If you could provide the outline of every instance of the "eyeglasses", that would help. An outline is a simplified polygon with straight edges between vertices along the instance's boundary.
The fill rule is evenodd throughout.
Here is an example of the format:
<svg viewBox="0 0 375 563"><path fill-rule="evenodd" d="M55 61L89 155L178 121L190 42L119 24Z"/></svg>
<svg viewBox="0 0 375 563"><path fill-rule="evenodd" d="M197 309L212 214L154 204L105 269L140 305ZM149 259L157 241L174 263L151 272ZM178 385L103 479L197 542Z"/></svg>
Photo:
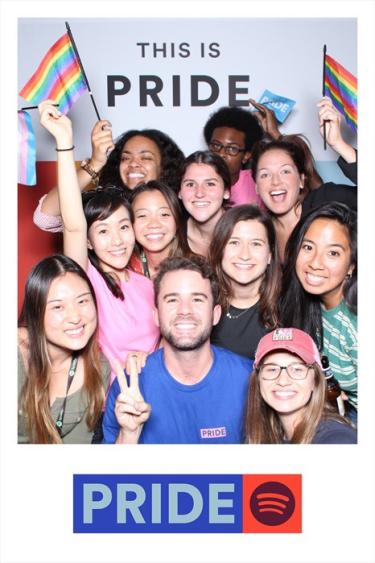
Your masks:
<svg viewBox="0 0 375 563"><path fill-rule="evenodd" d="M226 154L230 156L235 156L242 152L245 152L246 150L247 149L243 148L242 149L235 145L223 145L222 143L216 142L210 142L208 146L209 146L210 150L215 153L220 153L223 148L225 153Z"/></svg>
<svg viewBox="0 0 375 563"><path fill-rule="evenodd" d="M281 366L277 364L268 363L263 365L259 367L258 372L262 379L267 380L276 380L280 375L282 370L285 369L289 377L294 380L302 380L306 378L308 371L312 367L312 365L297 363L293 363L287 366Z"/></svg>

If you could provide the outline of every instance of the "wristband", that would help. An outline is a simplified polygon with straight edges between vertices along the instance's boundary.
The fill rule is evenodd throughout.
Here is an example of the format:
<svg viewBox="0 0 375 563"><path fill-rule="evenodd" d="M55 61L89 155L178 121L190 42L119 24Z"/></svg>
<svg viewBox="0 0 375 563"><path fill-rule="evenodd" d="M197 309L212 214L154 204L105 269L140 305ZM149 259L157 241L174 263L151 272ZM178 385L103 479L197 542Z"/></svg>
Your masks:
<svg viewBox="0 0 375 563"><path fill-rule="evenodd" d="M88 164L89 160L87 159L86 159L82 161L80 167L91 176L93 180L96 180L98 178L99 174L100 173L96 171Z"/></svg>
<svg viewBox="0 0 375 563"><path fill-rule="evenodd" d="M74 149L75 148L74 144L72 147L62 149L60 148L55 147L57 148L54 149L58 152L61 152L70 151Z"/></svg>

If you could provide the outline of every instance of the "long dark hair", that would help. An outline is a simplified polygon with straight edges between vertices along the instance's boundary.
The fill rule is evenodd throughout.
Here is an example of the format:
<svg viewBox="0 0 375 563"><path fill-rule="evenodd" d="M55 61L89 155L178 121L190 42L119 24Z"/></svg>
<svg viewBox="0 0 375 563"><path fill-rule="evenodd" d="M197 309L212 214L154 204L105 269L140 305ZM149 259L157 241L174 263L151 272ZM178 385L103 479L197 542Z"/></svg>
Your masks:
<svg viewBox="0 0 375 563"><path fill-rule="evenodd" d="M29 274L26 284L24 301L18 325L27 328L28 340L28 357L27 376L21 392L20 404L27 421L28 431L31 441L37 443L61 443L61 439L58 433L50 411L49 400L49 375L50 363L45 332L44 322L48 292L53 281L67 273L72 273L80 277L87 284L96 307L95 293L90 281L83 269L71 259L61 254L57 254L46 258L37 264ZM93 431L100 416L104 401L104 392L101 375L99 350L96 341L96 329L84 348L80 352L84 362L84 388L87 395L88 410L86 419L89 430Z"/></svg>
<svg viewBox="0 0 375 563"><path fill-rule="evenodd" d="M176 231L175 240L171 250L170 256L184 256L190 254L190 250L188 246L183 227L183 216L180 202L175 192L164 183L157 181L150 181L136 187L131 193L129 200L132 206L139 195L143 193L157 191L162 194L166 201L174 219L176 226ZM137 242L136 250L139 254L140 246Z"/></svg>
<svg viewBox="0 0 375 563"><path fill-rule="evenodd" d="M271 254L271 262L267 268L262 282L260 288L259 311L259 316L262 323L266 328L274 329L278 324L278 301L280 286L280 265L277 248L275 230L271 218L257 206L246 204L229 209L220 219L215 227L209 251L209 258L211 265L219 280L221 291L221 304L224 310L228 309L233 293L230 280L223 270L222 265L222 261L225 247L232 234L234 227L238 222L254 220L262 224L266 230L268 242Z"/></svg>
<svg viewBox="0 0 375 563"><path fill-rule="evenodd" d="M299 252L306 233L311 224L317 219L323 218L332 220L337 222L346 228L348 235L353 271L346 279L343 288L343 297L348 307L353 313L357 315L357 213L344 204L337 202L330 202L311 211L296 225L286 245L285 262L282 283L282 295L280 303L280 318L283 326L293 326L305 331L313 338L320 349L322 348L322 330L321 301L319 295L313 295L306 292L297 276L296 269L296 263Z"/></svg>
<svg viewBox="0 0 375 563"><path fill-rule="evenodd" d="M107 219L113 213L122 206L126 208L129 214L131 222L133 223L133 212L124 192L121 188L113 187L102 188L102 187L82 193L83 208L87 223L87 231L95 221ZM124 300L124 296L119 281L114 276L114 274L103 271L94 250L88 248L88 256L90 261L102 276L107 286L115 297Z"/></svg>
<svg viewBox="0 0 375 563"><path fill-rule="evenodd" d="M124 146L130 139L136 136L146 137L155 143L159 150L161 158L161 172L159 180L165 183L176 192L178 191L178 184L179 172L184 160L184 155L176 143L166 134L161 131L154 129L145 129L141 130L130 130L120 136L116 142L115 147L109 156L107 162L101 171L99 177L99 184L104 187L113 185L123 187L128 195L131 191L123 182L119 173L119 167Z"/></svg>

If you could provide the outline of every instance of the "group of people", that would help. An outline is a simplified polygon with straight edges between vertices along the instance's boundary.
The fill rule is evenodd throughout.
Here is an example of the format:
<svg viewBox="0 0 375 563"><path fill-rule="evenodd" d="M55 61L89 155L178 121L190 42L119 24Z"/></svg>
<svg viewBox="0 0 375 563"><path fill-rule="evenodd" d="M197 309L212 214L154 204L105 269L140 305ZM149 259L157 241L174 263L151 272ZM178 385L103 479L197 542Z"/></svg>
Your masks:
<svg viewBox="0 0 375 563"><path fill-rule="evenodd" d="M173 140L161 131L150 129L127 131L114 143L109 121L98 121L92 132L92 156L75 169L72 122L48 100L40 104L41 123L56 141L58 185L41 199L33 219L42 230L63 231L63 253L45 258L35 266L28 277L19 325L19 443L356 443L357 401L357 318L356 314L357 252L356 186L324 183L315 168L313 156L305 139L298 135L280 135L273 111L251 100L257 114L238 107L221 108L209 118L203 130L208 149L197 151L186 158ZM319 124L330 146L338 153L340 168L356 184L357 153L341 135L341 117L328 98L324 98L319 105ZM339 382L346 409L343 417L328 400L322 356Z"/></svg>

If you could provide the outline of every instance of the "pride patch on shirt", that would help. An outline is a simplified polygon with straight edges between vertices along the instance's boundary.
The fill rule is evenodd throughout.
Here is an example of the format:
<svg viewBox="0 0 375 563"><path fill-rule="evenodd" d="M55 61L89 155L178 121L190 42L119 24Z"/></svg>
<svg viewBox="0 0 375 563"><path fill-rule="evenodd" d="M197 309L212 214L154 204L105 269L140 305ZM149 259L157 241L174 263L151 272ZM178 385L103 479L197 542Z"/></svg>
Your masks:
<svg viewBox="0 0 375 563"><path fill-rule="evenodd" d="M227 434L225 425L224 427L212 428L208 428L200 429L200 435L202 439L209 439L225 437Z"/></svg>

